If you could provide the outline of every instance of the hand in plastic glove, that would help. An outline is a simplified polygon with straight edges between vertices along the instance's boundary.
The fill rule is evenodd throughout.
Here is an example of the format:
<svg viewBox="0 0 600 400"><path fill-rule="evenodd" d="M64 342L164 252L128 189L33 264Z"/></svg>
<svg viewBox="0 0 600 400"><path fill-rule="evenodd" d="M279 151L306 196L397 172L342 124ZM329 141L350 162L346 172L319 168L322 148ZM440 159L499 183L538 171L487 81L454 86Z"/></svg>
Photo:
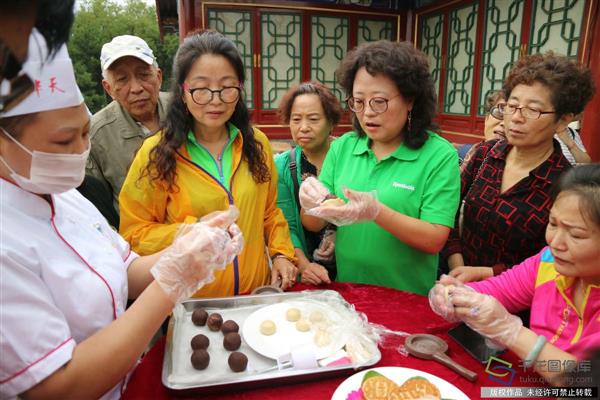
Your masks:
<svg viewBox="0 0 600 400"><path fill-rule="evenodd" d="M306 211L306 214L318 217L323 219L338 226L347 225L362 221L374 220L380 212L380 205L373 192L359 192L345 188L343 194L347 197L348 201L344 206L331 206L325 205Z"/></svg>
<svg viewBox="0 0 600 400"><path fill-rule="evenodd" d="M523 324L520 318L509 313L501 303L492 296L480 293L473 290L466 290L466 287L456 287L453 291L452 302L455 307L455 315L457 316L470 327L474 330L498 344L510 348L515 342Z"/></svg>
<svg viewBox="0 0 600 400"><path fill-rule="evenodd" d="M210 282L214 279L213 270L222 269L236 257L243 247L243 237L237 225L231 223L227 230L209 225L209 222L200 222L183 228L184 233L176 237L173 243L150 270L156 281L172 301L176 303L186 299L205 284ZM225 216L220 216L218 220L226 220Z"/></svg>
<svg viewBox="0 0 600 400"><path fill-rule="evenodd" d="M238 254L240 254L244 246L244 242L242 233L239 227L235 222L239 216L240 213L236 206L230 206L226 211L216 211L208 214L201 218L200 222L206 223L210 226L227 230L231 236L231 244L225 248L226 254L224 254L227 260L227 264L231 263Z"/></svg>
<svg viewBox="0 0 600 400"><path fill-rule="evenodd" d="M328 230L323 236L319 245L319 247L314 250L313 255L313 259L318 262L323 261L328 261L333 260L333 256L335 251L336 230Z"/></svg>
<svg viewBox="0 0 600 400"><path fill-rule="evenodd" d="M226 229L238 219L240 213L237 207L233 206L229 206L228 210L220 211L215 211L208 214L202 217L199 221L203 222L212 227L217 227L222 229Z"/></svg>
<svg viewBox="0 0 600 400"><path fill-rule="evenodd" d="M330 193L328 189L315 177L307 177L302 183L299 189L299 200L301 205L305 210L309 210L319 206L325 199Z"/></svg>
<svg viewBox="0 0 600 400"><path fill-rule="evenodd" d="M461 320L455 313L455 308L452 302L454 288L464 286L461 281L453 277L446 275L442 275L440 279L428 293L429 304L434 312L450 322L455 322ZM465 288L472 291L469 287Z"/></svg>
<svg viewBox="0 0 600 400"><path fill-rule="evenodd" d="M235 222L239 216L240 213L238 208L234 206L229 206L229 208L225 210L212 212L200 218L199 222L204 223L209 226L222 229L228 231L231 237L231 243L224 249L225 253L223 255L227 261L226 264L233 262L234 258L241 252L244 246L244 242L242 233L239 227ZM177 238L184 235L197 224L182 225L176 235Z"/></svg>

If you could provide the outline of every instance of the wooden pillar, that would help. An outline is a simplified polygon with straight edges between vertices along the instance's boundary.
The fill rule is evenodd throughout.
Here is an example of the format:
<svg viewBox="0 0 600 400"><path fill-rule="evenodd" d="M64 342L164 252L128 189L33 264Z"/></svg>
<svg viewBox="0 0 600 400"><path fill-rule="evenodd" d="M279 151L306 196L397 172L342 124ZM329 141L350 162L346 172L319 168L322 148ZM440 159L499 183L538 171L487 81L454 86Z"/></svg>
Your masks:
<svg viewBox="0 0 600 400"><path fill-rule="evenodd" d="M593 25L589 31L591 32L591 42L589 47L589 60L588 65L591 70L596 87L596 93L585 109L582 123L581 134L584 144L589 154L594 162L600 162L600 7L597 1L590 1L593 8L591 11L591 24Z"/></svg>

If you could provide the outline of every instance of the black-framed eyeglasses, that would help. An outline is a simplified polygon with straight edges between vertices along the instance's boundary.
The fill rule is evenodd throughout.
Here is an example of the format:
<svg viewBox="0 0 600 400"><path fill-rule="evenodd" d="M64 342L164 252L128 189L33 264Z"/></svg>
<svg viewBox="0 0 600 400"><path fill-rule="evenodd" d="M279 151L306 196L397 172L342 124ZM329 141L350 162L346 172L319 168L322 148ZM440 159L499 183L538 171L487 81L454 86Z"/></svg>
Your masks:
<svg viewBox="0 0 600 400"><path fill-rule="evenodd" d="M6 112L12 109L34 91L34 83L30 77L26 74L20 74L22 69L22 65L18 60L10 48L0 41L0 60L5 60L1 66L3 79L9 80L10 88L8 93L0 96L0 113Z"/></svg>
<svg viewBox="0 0 600 400"><path fill-rule="evenodd" d="M207 88L194 88L190 89L186 84L183 89L189 92L194 102L199 105L205 105L209 103L213 100L215 92L223 103L232 103L237 101L240 96L241 88L238 86L222 87L224 88L218 90L214 90Z"/></svg>
<svg viewBox="0 0 600 400"><path fill-rule="evenodd" d="M513 105L507 104L502 104L498 106L500 110L503 115L510 115L515 114L520 109L521 114L524 118L531 119L539 119L541 115L548 114L555 114L557 111L542 111L536 110L528 107L522 106L524 107L518 107Z"/></svg>
<svg viewBox="0 0 600 400"><path fill-rule="evenodd" d="M378 97L374 97L368 100L368 104L372 111L379 114L387 111L388 107L388 102L393 99L400 96L400 93L390 98ZM364 112L365 107L365 100L353 97L349 97L346 101L350 110L356 113Z"/></svg>
<svg viewBox="0 0 600 400"><path fill-rule="evenodd" d="M494 106L490 109L489 114L494 118L499 120L503 120L504 115L500 109L500 105L495 105L497 106Z"/></svg>

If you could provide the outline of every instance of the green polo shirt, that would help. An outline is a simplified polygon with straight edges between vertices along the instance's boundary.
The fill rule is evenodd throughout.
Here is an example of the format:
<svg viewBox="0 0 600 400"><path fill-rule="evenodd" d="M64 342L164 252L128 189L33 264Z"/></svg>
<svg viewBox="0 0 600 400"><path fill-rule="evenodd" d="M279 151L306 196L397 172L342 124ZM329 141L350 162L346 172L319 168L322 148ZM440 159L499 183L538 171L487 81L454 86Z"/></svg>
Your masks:
<svg viewBox="0 0 600 400"><path fill-rule="evenodd" d="M229 135L229 139L218 159L215 159L206 148L197 141L193 131L188 131L186 146L192 161L203 168L216 179L229 191L233 165L232 160L232 144L240 130L233 125L228 123Z"/></svg>
<svg viewBox="0 0 600 400"><path fill-rule="evenodd" d="M397 212L435 224L453 227L460 196L460 176L457 152L449 142L433 132L429 132L429 138L420 149L411 149L402 144L392 153L379 162L369 146L368 136L359 137L355 132L349 132L333 142L324 162L319 178L336 196L344 198L341 190L345 187L359 191L376 191L378 200ZM363 283L384 286L426 295L436 279L438 256L425 253L408 246L371 221L338 228L336 241L337 281Z"/></svg>

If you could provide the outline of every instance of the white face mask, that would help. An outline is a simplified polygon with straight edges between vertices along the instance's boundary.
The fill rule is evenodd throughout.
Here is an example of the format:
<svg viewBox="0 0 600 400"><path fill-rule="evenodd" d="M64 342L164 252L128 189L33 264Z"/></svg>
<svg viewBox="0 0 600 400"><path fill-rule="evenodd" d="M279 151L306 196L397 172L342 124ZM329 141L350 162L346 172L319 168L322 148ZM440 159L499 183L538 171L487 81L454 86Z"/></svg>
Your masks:
<svg viewBox="0 0 600 400"><path fill-rule="evenodd" d="M27 191L38 194L58 194L80 186L84 179L85 175L85 168L90 150L90 144L88 143L87 150L80 154L72 154L50 153L35 151L32 152L10 135L6 130L2 129L11 140L32 157L30 169L30 178L26 178L16 173L0 155L0 159L11 172L11 177L19 187Z"/></svg>

